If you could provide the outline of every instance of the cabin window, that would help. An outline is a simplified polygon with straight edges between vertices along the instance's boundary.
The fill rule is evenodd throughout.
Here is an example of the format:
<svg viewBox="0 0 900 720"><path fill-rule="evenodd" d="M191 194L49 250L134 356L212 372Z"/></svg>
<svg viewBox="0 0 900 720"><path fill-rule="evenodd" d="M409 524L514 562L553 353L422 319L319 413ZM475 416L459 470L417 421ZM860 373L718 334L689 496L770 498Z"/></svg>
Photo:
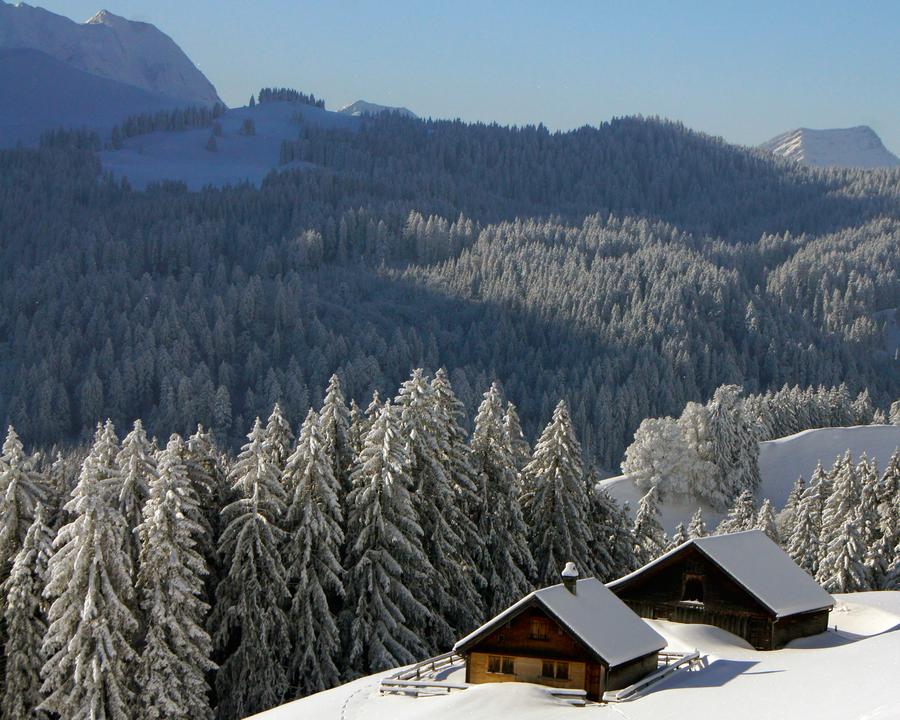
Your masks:
<svg viewBox="0 0 900 720"><path fill-rule="evenodd" d="M533 618L531 621L531 629L530 638L536 640L547 640L549 636L549 623L546 619L540 618Z"/></svg>
<svg viewBox="0 0 900 720"><path fill-rule="evenodd" d="M542 677L551 679L564 680L569 680L569 663L563 662L543 661L542 664Z"/></svg>
<svg viewBox="0 0 900 720"><path fill-rule="evenodd" d="M498 656L489 656L487 672L493 674L503 674L514 675L515 673L514 658Z"/></svg>
<svg viewBox="0 0 900 720"><path fill-rule="evenodd" d="M688 601L704 603L704 588L703 577L700 575L686 575L684 579L682 601Z"/></svg>

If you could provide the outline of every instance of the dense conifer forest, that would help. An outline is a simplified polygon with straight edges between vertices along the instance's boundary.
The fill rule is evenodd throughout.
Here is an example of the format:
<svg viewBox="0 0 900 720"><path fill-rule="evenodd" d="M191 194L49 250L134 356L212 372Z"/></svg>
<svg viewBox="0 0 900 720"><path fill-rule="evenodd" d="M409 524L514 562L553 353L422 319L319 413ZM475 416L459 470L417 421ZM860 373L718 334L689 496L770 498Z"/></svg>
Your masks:
<svg viewBox="0 0 900 720"><path fill-rule="evenodd" d="M140 417L160 439L205 424L222 447L236 447L255 416L267 416L276 402L297 419L319 404L329 376L337 370L348 396L365 405L375 389L387 393L414 367L445 368L469 416L475 413L482 389L496 380L517 406L525 433L532 438L565 397L588 463L615 470L641 419L678 413L689 400L705 402L719 385L734 383L750 393L794 385L846 385L853 395L867 387L874 405L883 409L900 393L896 353L885 344L884 324L900 302L900 171L816 171L782 163L664 121L631 117L569 132L407 119L388 114L366 119L358 132L328 130L301 124L298 140L282 149L286 160L303 159L306 169L275 172L258 189L250 185L190 193L177 183L162 183L140 193L102 173L89 136L54 132L41 149L0 152L0 413L36 446L87 440L98 422L108 417L120 428Z"/></svg>

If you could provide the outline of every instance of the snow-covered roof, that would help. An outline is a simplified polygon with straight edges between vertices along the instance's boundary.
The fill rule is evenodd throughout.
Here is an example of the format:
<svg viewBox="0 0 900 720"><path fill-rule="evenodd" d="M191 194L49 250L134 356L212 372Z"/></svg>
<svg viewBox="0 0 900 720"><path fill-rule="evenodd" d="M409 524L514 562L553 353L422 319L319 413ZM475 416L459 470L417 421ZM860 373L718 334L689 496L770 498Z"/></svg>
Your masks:
<svg viewBox="0 0 900 720"><path fill-rule="evenodd" d="M604 585L593 577L576 581L575 594L561 584L550 586L533 592L467 636L457 642L453 649L457 652L464 651L529 607L537 606L543 609L573 636L611 668L662 649L666 644L666 640L642 620Z"/></svg>
<svg viewBox="0 0 900 720"><path fill-rule="evenodd" d="M624 585L692 545L696 548L777 617L781 617L832 607L835 601L774 542L760 530L741 532L689 540L636 571L610 583L608 588L615 588Z"/></svg>

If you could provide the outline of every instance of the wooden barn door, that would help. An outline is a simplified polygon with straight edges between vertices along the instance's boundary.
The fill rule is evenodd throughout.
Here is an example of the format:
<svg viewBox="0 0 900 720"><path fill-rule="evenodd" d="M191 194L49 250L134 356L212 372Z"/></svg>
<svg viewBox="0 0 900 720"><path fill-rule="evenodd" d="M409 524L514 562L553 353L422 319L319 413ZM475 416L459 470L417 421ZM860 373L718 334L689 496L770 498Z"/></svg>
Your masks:
<svg viewBox="0 0 900 720"><path fill-rule="evenodd" d="M603 679L603 668L601 664L593 663L588 663L587 672L587 685L586 689L588 694L588 698L594 700L599 700L602 693L604 684Z"/></svg>

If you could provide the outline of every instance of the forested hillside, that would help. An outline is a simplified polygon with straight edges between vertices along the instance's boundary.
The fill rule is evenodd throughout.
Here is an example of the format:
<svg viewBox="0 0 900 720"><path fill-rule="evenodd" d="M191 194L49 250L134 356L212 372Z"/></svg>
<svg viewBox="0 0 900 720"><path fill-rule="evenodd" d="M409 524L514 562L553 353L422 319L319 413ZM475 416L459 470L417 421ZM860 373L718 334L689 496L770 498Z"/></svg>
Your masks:
<svg viewBox="0 0 900 720"><path fill-rule="evenodd" d="M642 418L677 413L690 400L707 401L717 386L734 382L753 392L789 385L846 385L853 395L867 387L876 406L884 408L900 394L895 348L885 347L883 312L900 306L900 171L817 171L780 163L664 121L631 118L570 132L413 120L388 114L366 119L360 131L335 131L301 125L299 139L283 147L283 160L302 159L314 167L272 174L260 188L245 186L192 193L172 182L138 192L103 175L89 143L58 135L42 149L0 152L0 412L30 444L43 445L89 437L97 421L108 417L123 428L140 416L157 438L207 425L220 443L234 447L257 415L267 416L277 400L292 419L319 404L329 376L337 371L348 395L365 408L373 391L389 392L414 367L445 367L469 415L494 379L518 406L527 436L534 437L561 397L567 400L588 461L614 469Z"/></svg>

